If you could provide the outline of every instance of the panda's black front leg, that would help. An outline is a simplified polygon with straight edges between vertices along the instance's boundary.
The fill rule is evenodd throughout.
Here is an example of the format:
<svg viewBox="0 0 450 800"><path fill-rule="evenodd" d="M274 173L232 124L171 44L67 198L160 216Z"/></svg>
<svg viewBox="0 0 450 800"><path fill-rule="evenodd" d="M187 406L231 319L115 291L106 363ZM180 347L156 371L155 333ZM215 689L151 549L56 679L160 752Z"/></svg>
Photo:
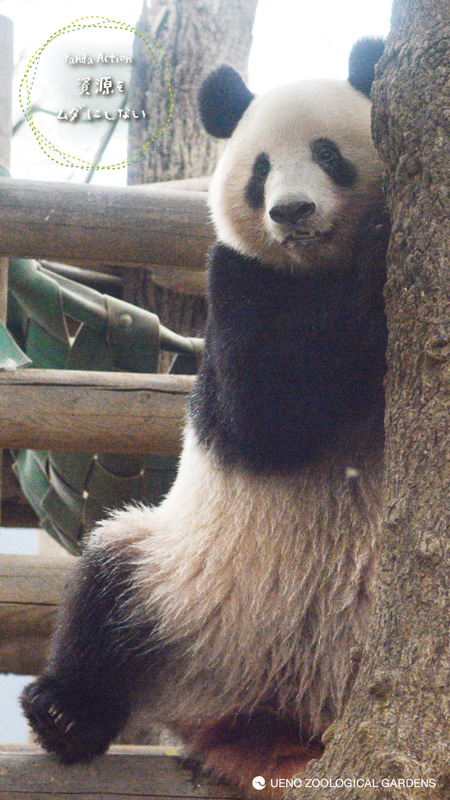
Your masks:
<svg viewBox="0 0 450 800"><path fill-rule="evenodd" d="M151 626L134 617L129 602L133 594L132 581L132 568L124 560L98 549L87 553L81 558L63 601L58 625L53 641L48 665L40 678L25 688L21 699L23 709L42 746L66 763L86 761L104 752L123 727L144 679L150 673L149 652L154 651L151 645L152 633Z"/></svg>

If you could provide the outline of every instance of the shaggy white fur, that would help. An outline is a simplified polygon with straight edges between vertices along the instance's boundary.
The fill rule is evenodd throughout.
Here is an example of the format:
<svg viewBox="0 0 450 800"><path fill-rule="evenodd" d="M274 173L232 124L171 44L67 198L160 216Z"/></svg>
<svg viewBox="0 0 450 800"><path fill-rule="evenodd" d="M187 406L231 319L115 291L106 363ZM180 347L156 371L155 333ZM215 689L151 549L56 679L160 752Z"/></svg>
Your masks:
<svg viewBox="0 0 450 800"><path fill-rule="evenodd" d="M100 525L89 546L113 552L126 548L128 558L136 564L136 588L141 604L135 596L131 613L158 620L158 633L164 642L176 645L176 654L159 700L152 694L153 713L164 720L212 720L262 707L302 720L310 734L322 732L343 708L352 675L352 648L363 642L372 598L374 551L380 517L381 447L368 430L360 431L354 442L323 456L296 476L243 476L241 469L220 467L213 455L197 444L194 433L188 429L177 480L165 501L157 509L129 508Z"/></svg>

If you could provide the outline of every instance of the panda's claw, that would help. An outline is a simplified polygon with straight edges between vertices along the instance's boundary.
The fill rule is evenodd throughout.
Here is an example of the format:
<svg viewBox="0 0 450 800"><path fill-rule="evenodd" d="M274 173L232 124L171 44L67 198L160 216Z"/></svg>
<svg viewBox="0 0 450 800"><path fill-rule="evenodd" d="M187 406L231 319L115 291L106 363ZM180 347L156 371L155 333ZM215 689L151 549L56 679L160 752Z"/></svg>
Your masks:
<svg viewBox="0 0 450 800"><path fill-rule="evenodd" d="M60 761L66 764L89 761L106 750L111 740L107 733L99 727L89 714L89 706L80 714L80 705L63 684L47 677L43 677L25 688L21 698L22 707L36 736L38 742L47 751L56 754Z"/></svg>

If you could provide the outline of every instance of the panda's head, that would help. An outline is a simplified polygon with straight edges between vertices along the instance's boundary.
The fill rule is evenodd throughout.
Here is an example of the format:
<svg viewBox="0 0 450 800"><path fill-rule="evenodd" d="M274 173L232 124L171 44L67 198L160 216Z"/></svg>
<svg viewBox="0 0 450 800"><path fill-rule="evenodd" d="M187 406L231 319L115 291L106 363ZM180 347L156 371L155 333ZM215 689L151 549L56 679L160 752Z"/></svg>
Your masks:
<svg viewBox="0 0 450 800"><path fill-rule="evenodd" d="M305 269L341 265L347 263L357 244L359 232L373 210L382 206L380 166L371 136L371 104L369 98L375 64L383 52L382 40L360 41L351 52L349 81L318 80L294 83L257 97L250 92L240 77L231 67L223 66L214 72L204 81L199 94L200 112L205 129L213 136L230 139L213 176L210 194L210 207L219 240L241 253L278 268Z"/></svg>

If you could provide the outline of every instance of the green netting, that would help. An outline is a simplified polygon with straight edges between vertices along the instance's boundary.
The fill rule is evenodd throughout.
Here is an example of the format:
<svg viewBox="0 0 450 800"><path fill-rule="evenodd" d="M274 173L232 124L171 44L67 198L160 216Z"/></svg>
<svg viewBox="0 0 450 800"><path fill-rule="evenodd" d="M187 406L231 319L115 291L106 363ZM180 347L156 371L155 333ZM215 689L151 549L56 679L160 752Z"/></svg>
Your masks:
<svg viewBox="0 0 450 800"><path fill-rule="evenodd" d="M149 373L157 372L161 348L178 354L170 371L179 374L196 374L202 350L200 341L179 336L161 326L156 315L52 272L33 261L13 258L10 262L9 285L8 332L4 327L0 332L0 367L32 365L37 368L71 369ZM84 536L107 511L133 501L158 503L169 489L175 475L176 461L175 457L93 453L14 451L14 468L24 493L40 519L44 529L72 553L80 554Z"/></svg>

